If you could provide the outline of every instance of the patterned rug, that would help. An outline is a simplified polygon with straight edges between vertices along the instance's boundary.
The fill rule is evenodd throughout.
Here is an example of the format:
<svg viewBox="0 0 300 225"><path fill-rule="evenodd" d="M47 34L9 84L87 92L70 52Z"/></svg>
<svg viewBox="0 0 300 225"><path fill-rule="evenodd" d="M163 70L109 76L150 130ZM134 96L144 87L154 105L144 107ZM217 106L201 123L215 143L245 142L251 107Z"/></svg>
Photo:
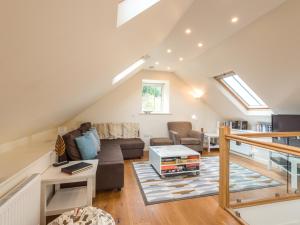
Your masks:
<svg viewBox="0 0 300 225"><path fill-rule="evenodd" d="M182 176L170 177L162 179L153 168L149 162L136 162L132 164L135 171L144 200L146 205L177 200L185 199L218 194L219 188L219 157L201 157L200 176L187 176L189 175ZM234 192L265 188L279 186L281 185L281 183L254 171L253 171L234 163L230 163L230 191Z"/></svg>

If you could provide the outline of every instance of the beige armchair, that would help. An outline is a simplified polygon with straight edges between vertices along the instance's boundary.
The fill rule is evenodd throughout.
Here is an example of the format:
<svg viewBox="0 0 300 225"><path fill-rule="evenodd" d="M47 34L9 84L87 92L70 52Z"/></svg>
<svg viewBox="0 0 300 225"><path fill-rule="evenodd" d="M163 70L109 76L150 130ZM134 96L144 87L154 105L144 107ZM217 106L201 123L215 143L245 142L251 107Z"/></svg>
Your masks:
<svg viewBox="0 0 300 225"><path fill-rule="evenodd" d="M191 122L168 122L168 127L170 139L174 142L175 145L184 145L198 152L203 151L203 147L204 133L202 132L192 130L192 126Z"/></svg>

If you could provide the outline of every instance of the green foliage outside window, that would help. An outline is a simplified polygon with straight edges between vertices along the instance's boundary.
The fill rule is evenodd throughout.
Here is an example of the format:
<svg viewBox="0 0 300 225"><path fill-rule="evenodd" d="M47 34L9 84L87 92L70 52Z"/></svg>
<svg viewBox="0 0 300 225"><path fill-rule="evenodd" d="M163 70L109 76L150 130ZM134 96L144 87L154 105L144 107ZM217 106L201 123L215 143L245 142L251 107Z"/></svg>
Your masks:
<svg viewBox="0 0 300 225"><path fill-rule="evenodd" d="M143 86L143 90L142 92L144 97L146 94L151 95L155 97L158 97L162 95L161 87L146 85Z"/></svg>
<svg viewBox="0 0 300 225"><path fill-rule="evenodd" d="M144 111L161 112L162 110L162 92L163 86L161 85L145 84L143 85L142 96L143 97L142 110Z"/></svg>

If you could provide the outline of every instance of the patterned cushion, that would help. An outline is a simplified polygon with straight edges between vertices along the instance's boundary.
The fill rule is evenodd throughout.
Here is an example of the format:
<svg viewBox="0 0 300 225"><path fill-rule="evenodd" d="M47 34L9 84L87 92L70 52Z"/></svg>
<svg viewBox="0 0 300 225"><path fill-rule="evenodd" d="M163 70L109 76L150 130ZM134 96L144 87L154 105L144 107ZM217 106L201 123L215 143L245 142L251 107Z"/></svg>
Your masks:
<svg viewBox="0 0 300 225"><path fill-rule="evenodd" d="M93 207L85 207L87 208L80 209L76 209L64 213L60 216L50 223L47 225L82 225L86 224L91 225L115 225L114 219L113 219L111 215L104 211L100 209Z"/></svg>
<svg viewBox="0 0 300 225"><path fill-rule="evenodd" d="M139 124L137 123L123 123L123 138L138 138L139 136Z"/></svg>
<svg viewBox="0 0 300 225"><path fill-rule="evenodd" d="M109 139L110 137L108 128L108 124L106 123L102 123L98 124L94 124L97 130L100 137L100 139Z"/></svg>
<svg viewBox="0 0 300 225"><path fill-rule="evenodd" d="M109 123L108 125L109 133L110 137L114 139L120 138L124 137L123 136L122 124L120 123Z"/></svg>

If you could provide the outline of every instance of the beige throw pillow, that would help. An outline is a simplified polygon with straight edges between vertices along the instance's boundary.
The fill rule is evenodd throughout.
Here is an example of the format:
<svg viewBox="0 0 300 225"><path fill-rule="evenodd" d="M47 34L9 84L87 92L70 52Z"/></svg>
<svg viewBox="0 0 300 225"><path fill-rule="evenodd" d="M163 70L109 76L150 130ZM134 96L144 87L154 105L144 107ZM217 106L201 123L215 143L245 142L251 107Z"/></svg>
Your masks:
<svg viewBox="0 0 300 225"><path fill-rule="evenodd" d="M139 136L139 124L137 123L123 123L123 137L126 138L138 138Z"/></svg>
<svg viewBox="0 0 300 225"><path fill-rule="evenodd" d="M122 125L121 123L109 123L108 125L109 133L110 137L114 139L121 138L123 138L123 134Z"/></svg>
<svg viewBox="0 0 300 225"><path fill-rule="evenodd" d="M108 124L106 123L101 123L99 124L94 124L94 125L96 128L98 132L100 139L109 139L110 137L108 128Z"/></svg>

